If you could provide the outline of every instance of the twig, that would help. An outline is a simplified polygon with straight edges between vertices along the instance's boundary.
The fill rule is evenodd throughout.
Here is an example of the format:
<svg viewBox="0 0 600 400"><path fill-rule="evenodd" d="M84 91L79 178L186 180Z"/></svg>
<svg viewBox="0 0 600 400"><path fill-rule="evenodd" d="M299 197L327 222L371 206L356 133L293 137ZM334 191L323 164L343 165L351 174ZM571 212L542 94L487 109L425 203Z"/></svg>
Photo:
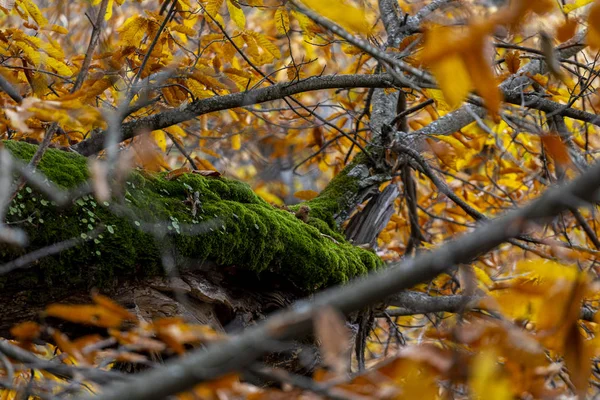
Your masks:
<svg viewBox="0 0 600 400"><path fill-rule="evenodd" d="M1 74L0 75L0 89L1 89L11 97L15 102L19 104L23 102L23 98L10 82Z"/></svg>
<svg viewBox="0 0 600 400"><path fill-rule="evenodd" d="M88 47L86 52L85 57L75 82L70 92L73 93L80 89L89 70L97 44L98 44L108 4L110 0L102 0L98 12L95 23L93 23L93 28Z"/></svg>

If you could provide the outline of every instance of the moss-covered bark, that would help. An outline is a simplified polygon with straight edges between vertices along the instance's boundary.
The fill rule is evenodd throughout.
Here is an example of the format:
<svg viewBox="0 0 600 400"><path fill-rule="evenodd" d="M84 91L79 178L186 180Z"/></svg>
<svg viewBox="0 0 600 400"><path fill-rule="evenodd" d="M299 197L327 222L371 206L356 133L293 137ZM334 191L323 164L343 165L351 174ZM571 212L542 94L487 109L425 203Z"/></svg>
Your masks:
<svg viewBox="0 0 600 400"><path fill-rule="evenodd" d="M58 209L42 195L27 187L20 192L6 213L8 222L25 230L29 234L30 246L23 250L0 246L0 261L5 262L23 253L74 237L85 237L100 224L107 227L100 236L79 246L40 260L33 270L0 278L13 287L17 278L19 287L35 287L41 284L62 285L102 284L117 276L145 276L161 273L160 254L155 237L139 228L149 223L159 223L168 228L168 238L175 246L178 262L184 259L209 260L224 266L232 266L260 274L266 271L276 273L303 289L311 291L329 285L343 282L377 268L382 263L375 254L348 244L331 223L333 215L339 213L346 199L340 196L353 192L347 187L341 190L334 185L309 203L311 209L309 221L305 223L287 211L274 208L256 195L246 184L230 179L205 177L195 174L185 174L174 180L165 180L163 175L150 176L133 171L129 177L121 203L128 211L117 216L114 212L116 204L101 204L89 195L76 200L72 206ZM87 159L76 154L49 149L38 167L51 181L65 188L73 188L87 180ZM31 159L37 146L24 143L8 141L3 144L16 156L24 160ZM187 234L183 228L189 224L207 227L207 232L196 235ZM338 178L340 185L352 186L355 178L346 174ZM194 217L190 201L196 192L200 202Z"/></svg>

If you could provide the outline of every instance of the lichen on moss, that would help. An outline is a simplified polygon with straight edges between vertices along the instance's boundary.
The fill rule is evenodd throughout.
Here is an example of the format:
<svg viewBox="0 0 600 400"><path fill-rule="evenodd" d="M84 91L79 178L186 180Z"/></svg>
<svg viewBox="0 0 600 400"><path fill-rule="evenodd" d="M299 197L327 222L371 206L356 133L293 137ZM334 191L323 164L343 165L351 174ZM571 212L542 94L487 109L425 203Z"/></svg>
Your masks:
<svg viewBox="0 0 600 400"><path fill-rule="evenodd" d="M260 274L266 271L277 274L305 290L312 291L327 285L341 283L380 267L381 261L375 254L348 244L331 223L332 217L343 204L336 196L347 193L348 187L339 190L332 186L311 202L311 217L306 223L295 217L293 213L273 207L260 198L244 183L230 179L205 177L195 174L185 174L174 180L166 180L163 173L152 176L133 171L128 179L122 200L101 204L90 195L77 199L72 205L59 210L47 198L28 187L24 188L10 206L7 217L8 222L25 230L29 234L30 245L26 250L0 246L0 260L5 261L31 250L74 237L86 238L96 227L102 225L106 228L98 237L54 256L40 259L34 274L23 274L23 287L31 287L41 283L100 284L121 276L145 276L161 273L160 252L155 236L139 227L155 223L168 230L168 238L175 246L178 261L189 259L213 261L220 265L232 266ZM39 169L47 178L63 188L75 188L88 178L86 159L76 154L49 148L40 162ZM38 147L26 143L7 141L3 144L18 158L29 161ZM189 234L182 228L192 226L205 231L199 234ZM346 176L338 180L341 185L351 184L352 177ZM115 214L115 209L124 209L128 212ZM196 198L199 202L192 206Z"/></svg>

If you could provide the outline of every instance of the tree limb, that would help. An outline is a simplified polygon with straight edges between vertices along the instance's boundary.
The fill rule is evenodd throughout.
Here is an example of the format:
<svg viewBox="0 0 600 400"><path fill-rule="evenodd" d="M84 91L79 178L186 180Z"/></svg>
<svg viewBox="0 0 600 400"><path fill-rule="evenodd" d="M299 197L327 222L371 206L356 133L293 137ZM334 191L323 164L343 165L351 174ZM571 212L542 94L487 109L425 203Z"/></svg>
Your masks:
<svg viewBox="0 0 600 400"><path fill-rule="evenodd" d="M203 99L176 108L128 122L122 125L122 139L127 140L143 132L161 129L187 121L207 113L256 104L276 100L299 93L317 90L348 88L371 88L402 87L401 83L396 81L392 76L385 74L374 75L366 74L357 74L355 75L329 75L309 78L298 82L286 82L248 91ZM104 139L105 131L94 131L91 137L72 146L71 148L82 155L87 156L97 153L104 148Z"/></svg>
<svg viewBox="0 0 600 400"><path fill-rule="evenodd" d="M347 313L376 303L416 284L430 279L458 264L470 262L479 255L489 251L509 239L520 235L531 222L541 223L563 211L598 201L600 184L600 163L596 163L586 172L571 182L548 189L541 197L524 207L508 213L492 221L481 224L476 230L444 244L435 251L421 253L416 257L402 262L394 263L381 272L340 287L332 288L318 295L310 302L299 302L289 309L275 314L264 322L209 348L194 351L183 358L168 363L163 367L140 374L126 384L116 383L105 388L103 393L95 397L86 396L81 399L109 400L125 398L132 400L147 400L158 399L187 390L202 381L214 378L228 370L241 369L249 365L259 356L269 351L269 343L300 337L312 330L312 318L315 312L328 305Z"/></svg>

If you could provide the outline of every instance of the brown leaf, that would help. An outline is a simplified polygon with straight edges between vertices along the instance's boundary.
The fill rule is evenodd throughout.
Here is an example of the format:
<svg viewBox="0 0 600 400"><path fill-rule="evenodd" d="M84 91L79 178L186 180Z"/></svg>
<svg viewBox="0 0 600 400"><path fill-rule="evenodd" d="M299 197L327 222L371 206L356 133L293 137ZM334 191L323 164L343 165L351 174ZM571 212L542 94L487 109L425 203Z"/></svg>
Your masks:
<svg viewBox="0 0 600 400"><path fill-rule="evenodd" d="M171 181L169 180L174 180L183 175L191 172L191 169L187 167L182 167L184 168L179 168L171 171L164 176L165 179Z"/></svg>
<svg viewBox="0 0 600 400"><path fill-rule="evenodd" d="M135 158L137 163L140 167L149 171L153 171L157 172L165 169L169 169L169 164L165 161L163 153L159 151L158 147L151 142L150 135L141 135L139 140L134 141Z"/></svg>
<svg viewBox="0 0 600 400"><path fill-rule="evenodd" d="M566 41L573 37L576 31L578 25L578 21L573 18L567 18L564 23L557 28L556 35L557 38L561 43Z"/></svg>
<svg viewBox="0 0 600 400"><path fill-rule="evenodd" d="M588 380L591 374L591 354L582 334L580 331L577 323L572 323L568 332L565 341L564 361L569 371L570 378L577 391L579 398L584 399L588 386Z"/></svg>
<svg viewBox="0 0 600 400"><path fill-rule="evenodd" d="M198 174L202 176L213 177L220 177L221 175L222 174L218 171L214 170L193 170L192 173L194 174Z"/></svg>
<svg viewBox="0 0 600 400"><path fill-rule="evenodd" d="M521 62L519 52L517 51L510 51L506 53L505 58L505 62L510 73L514 74L519 70Z"/></svg>
<svg viewBox="0 0 600 400"><path fill-rule="evenodd" d="M317 312L314 318L315 332L319 342L325 365L328 366L336 377L346 376L349 370L350 335L345 325L345 319L339 312L330 307L325 307Z"/></svg>
<svg viewBox="0 0 600 400"><path fill-rule="evenodd" d="M313 142L314 140L313 144L316 144L320 149L323 145L323 142L324 136L323 132L321 128L317 126L313 128L311 132L312 134Z"/></svg>

